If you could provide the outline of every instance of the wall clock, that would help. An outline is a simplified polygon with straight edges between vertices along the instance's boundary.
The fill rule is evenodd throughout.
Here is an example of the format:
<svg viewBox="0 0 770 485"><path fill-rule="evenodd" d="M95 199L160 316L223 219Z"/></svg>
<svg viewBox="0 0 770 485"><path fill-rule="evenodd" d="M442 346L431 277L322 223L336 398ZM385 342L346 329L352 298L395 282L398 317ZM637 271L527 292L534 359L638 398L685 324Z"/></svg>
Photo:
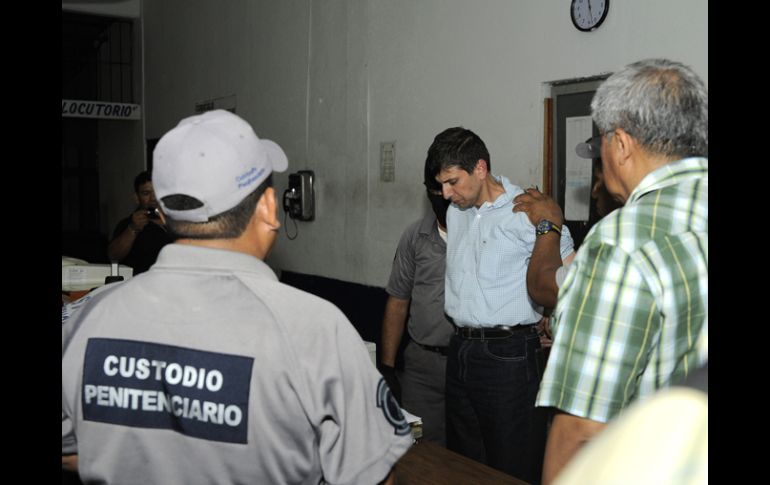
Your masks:
<svg viewBox="0 0 770 485"><path fill-rule="evenodd" d="M571 18L574 25L578 30L586 32L592 31L596 29L602 24L606 17L609 9L609 0L572 0L570 7Z"/></svg>

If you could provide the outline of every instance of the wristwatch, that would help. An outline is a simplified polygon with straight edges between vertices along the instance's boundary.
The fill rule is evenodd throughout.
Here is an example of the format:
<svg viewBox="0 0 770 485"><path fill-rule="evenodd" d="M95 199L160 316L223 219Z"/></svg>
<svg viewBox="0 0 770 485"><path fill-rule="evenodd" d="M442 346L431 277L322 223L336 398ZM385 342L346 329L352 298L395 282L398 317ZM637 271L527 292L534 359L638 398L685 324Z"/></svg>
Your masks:
<svg viewBox="0 0 770 485"><path fill-rule="evenodd" d="M542 219L536 226L536 233L538 236L546 234L552 230L556 232L557 234L561 235L561 228L554 223L546 219Z"/></svg>

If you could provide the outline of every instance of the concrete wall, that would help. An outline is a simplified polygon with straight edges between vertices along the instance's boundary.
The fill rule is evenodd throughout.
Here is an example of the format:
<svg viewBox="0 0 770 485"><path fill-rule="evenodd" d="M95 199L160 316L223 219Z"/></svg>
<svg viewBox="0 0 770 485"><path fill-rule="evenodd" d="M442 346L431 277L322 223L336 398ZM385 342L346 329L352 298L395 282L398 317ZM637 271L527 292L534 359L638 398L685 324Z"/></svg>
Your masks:
<svg viewBox="0 0 770 485"><path fill-rule="evenodd" d="M181 118L193 114L196 101L236 95L236 112L253 124L258 135L278 142L289 155L289 172L308 168L316 171L316 221L298 223L299 237L291 242L282 234L268 262L276 269L284 269L384 287L399 236L406 225L429 209L421 182L425 153L435 134L447 127L461 125L476 131L488 144L494 173L506 175L519 186L542 182L542 98L549 94L548 83L609 72L638 59L663 56L689 64L708 82L708 9L705 0L612 2L607 20L595 33L581 33L571 25L568 2L512 2L508 0L231 0L216 2L201 0L143 0L146 138L158 138ZM379 181L379 149L382 141L396 141L395 183ZM287 174L275 177L279 197L286 185Z"/></svg>

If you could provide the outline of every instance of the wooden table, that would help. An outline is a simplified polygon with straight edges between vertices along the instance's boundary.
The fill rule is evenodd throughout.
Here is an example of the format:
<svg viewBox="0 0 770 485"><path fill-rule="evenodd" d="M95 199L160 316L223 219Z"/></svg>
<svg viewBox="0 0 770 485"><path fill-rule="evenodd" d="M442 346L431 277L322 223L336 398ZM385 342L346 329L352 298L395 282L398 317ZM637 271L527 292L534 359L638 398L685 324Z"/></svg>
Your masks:
<svg viewBox="0 0 770 485"><path fill-rule="evenodd" d="M85 295L91 291L91 289L86 290L68 291L62 290L62 295L61 300L62 306L66 304L74 301L80 298Z"/></svg>
<svg viewBox="0 0 770 485"><path fill-rule="evenodd" d="M425 442L413 445L401 459L396 463L395 470L397 485L432 485L455 484L492 484L529 485L528 483L478 462L465 457L433 443Z"/></svg>

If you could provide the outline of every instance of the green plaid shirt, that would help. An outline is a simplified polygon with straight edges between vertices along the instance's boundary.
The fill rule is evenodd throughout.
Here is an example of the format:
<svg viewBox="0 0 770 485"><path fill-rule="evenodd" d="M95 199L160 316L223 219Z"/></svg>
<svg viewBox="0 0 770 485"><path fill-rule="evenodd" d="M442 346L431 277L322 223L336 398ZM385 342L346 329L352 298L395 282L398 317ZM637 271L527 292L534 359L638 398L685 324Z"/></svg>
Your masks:
<svg viewBox="0 0 770 485"><path fill-rule="evenodd" d="M537 399L537 406L552 406L571 414L605 423L632 401L679 381L708 360L708 159L689 158L667 164L647 175L633 191L625 206L611 213L592 228L580 249L561 289L553 323L554 341Z"/></svg>

